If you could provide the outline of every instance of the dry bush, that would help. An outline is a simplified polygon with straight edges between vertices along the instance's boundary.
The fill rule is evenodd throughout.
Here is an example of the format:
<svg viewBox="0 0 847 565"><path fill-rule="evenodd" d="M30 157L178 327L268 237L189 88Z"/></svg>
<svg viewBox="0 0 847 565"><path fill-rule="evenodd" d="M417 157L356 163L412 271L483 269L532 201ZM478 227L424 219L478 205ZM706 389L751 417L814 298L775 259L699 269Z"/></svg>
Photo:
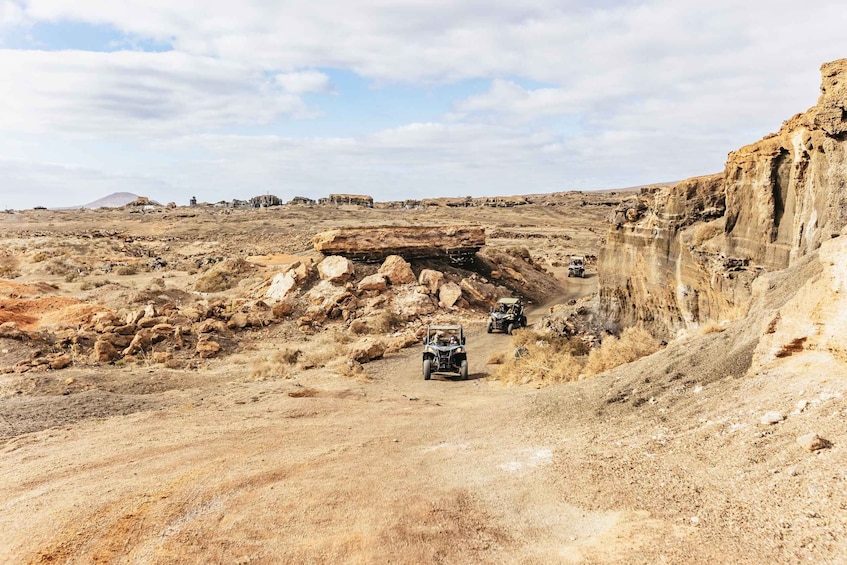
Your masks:
<svg viewBox="0 0 847 565"><path fill-rule="evenodd" d="M0 257L0 278L12 279L20 277L21 273L18 271L19 263L18 257L10 256L3 257Z"/></svg>
<svg viewBox="0 0 847 565"><path fill-rule="evenodd" d="M169 369L182 369L185 365L184 361L179 359L174 358L166 361L164 366Z"/></svg>
<svg viewBox="0 0 847 565"><path fill-rule="evenodd" d="M514 257L521 258L525 260L531 259L531 255L529 249L525 247L515 246L505 248L505 252L510 255Z"/></svg>
<svg viewBox="0 0 847 565"><path fill-rule="evenodd" d="M600 347L593 350L589 353L585 371L586 376L595 375L649 355L659 350L660 344L648 331L640 327L631 327L624 330L619 338L610 335L604 339Z"/></svg>
<svg viewBox="0 0 847 565"><path fill-rule="evenodd" d="M725 327L719 322L714 320L710 320L702 325L698 328L700 335L706 335L714 333L718 333L724 331Z"/></svg>
<svg viewBox="0 0 847 565"><path fill-rule="evenodd" d="M318 368L323 368L336 359L346 359L348 352L346 345L350 341L350 337L344 337L338 332L322 334L316 339L310 343L308 348L303 352L299 359L300 366L305 369Z"/></svg>
<svg viewBox="0 0 847 565"><path fill-rule="evenodd" d="M579 338L574 336L570 338L555 335L551 333L540 333L526 329L522 329L514 332L513 337L513 343L516 349L527 348L533 346L550 347L554 353L566 353L576 356L582 356L588 354L589 349L588 345Z"/></svg>
<svg viewBox="0 0 847 565"><path fill-rule="evenodd" d="M487 364L499 365L503 364L506 360L506 354L503 352L495 352L487 359Z"/></svg>
<svg viewBox="0 0 847 565"><path fill-rule="evenodd" d="M292 367L299 355L292 357L288 350L276 351L265 358L254 363L251 372L251 377L255 379L287 379L292 378L293 374Z"/></svg>
<svg viewBox="0 0 847 565"><path fill-rule="evenodd" d="M48 274L60 276L77 275L79 271L79 266L67 259L63 258L56 258L45 264L45 270Z"/></svg>
<svg viewBox="0 0 847 565"><path fill-rule="evenodd" d="M558 352L542 341L537 344L533 344L525 348L519 357L508 359L493 372L492 377L505 383L512 384L529 384L546 385L577 380L582 368L582 362L569 353Z"/></svg>
<svg viewBox="0 0 847 565"><path fill-rule="evenodd" d="M52 254L42 251L35 254L31 259L31 263L39 263L44 261L48 259L53 256Z"/></svg>
<svg viewBox="0 0 847 565"><path fill-rule="evenodd" d="M360 382L367 382L371 380L369 375L365 372L362 364L353 360L344 358L338 358L328 363L326 367L338 375L356 380Z"/></svg>
<svg viewBox="0 0 847 565"><path fill-rule="evenodd" d="M234 287L256 268L243 258L236 258L227 260L217 265L210 271L197 280L195 284L195 290L208 293L225 291Z"/></svg>
<svg viewBox="0 0 847 565"><path fill-rule="evenodd" d="M138 274L138 269L137 265L130 264L132 265L126 265L120 266L115 269L115 273L122 276L129 276Z"/></svg>
<svg viewBox="0 0 847 565"><path fill-rule="evenodd" d="M373 320L369 326L371 333L391 333L401 326L405 323L404 319L391 309L385 309L377 316Z"/></svg>
<svg viewBox="0 0 847 565"><path fill-rule="evenodd" d="M573 354L572 340L550 334L542 334L529 330L519 330L512 335L515 349L521 355L504 360L491 376L503 382L513 384L531 384L545 385L576 380L584 363ZM581 348L584 344L577 339Z"/></svg>
<svg viewBox="0 0 847 565"><path fill-rule="evenodd" d="M297 398L307 398L314 397L318 395L318 391L314 389L307 387L300 387L293 391L290 391L286 394L290 397Z"/></svg>

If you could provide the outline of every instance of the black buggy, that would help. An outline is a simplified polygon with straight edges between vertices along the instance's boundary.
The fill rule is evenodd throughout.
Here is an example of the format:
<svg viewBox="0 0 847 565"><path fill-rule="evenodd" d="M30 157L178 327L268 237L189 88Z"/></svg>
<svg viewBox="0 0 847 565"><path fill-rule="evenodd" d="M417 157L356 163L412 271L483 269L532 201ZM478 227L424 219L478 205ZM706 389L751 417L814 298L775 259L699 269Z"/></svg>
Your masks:
<svg viewBox="0 0 847 565"><path fill-rule="evenodd" d="M424 380L430 380L432 373L457 373L463 381L468 378L468 364L465 346L465 338L462 325L428 325L424 344L422 369Z"/></svg>
<svg viewBox="0 0 847 565"><path fill-rule="evenodd" d="M518 329L527 325L527 321L524 312L524 305L519 298L501 298L498 302L496 306L491 309L490 314L490 318L487 329L488 333L496 331L500 331L511 334L514 329Z"/></svg>

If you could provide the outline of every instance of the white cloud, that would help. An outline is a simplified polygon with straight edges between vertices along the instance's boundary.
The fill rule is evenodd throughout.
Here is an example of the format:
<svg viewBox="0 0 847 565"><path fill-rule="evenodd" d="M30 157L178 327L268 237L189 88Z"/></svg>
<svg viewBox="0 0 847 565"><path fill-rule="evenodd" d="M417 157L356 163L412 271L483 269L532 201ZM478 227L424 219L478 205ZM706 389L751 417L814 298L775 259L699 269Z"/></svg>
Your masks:
<svg viewBox="0 0 847 565"><path fill-rule="evenodd" d="M0 30L4 27L9 27L19 25L24 22L24 10L18 3L8 0L0 0Z"/></svg>
<svg viewBox="0 0 847 565"><path fill-rule="evenodd" d="M204 2L163 0L28 0L22 13L17 3L0 0L0 26L71 20L107 25L138 38L150 38L174 47L172 53L109 53L0 51L0 130L6 133L33 132L54 143L36 143L31 165L81 162L58 149L64 137L82 135L104 142L140 137L150 145L135 155L137 167L116 171L114 161L104 158L100 175L107 179L153 179L190 194L203 187L221 199L264 190L319 192L353 189L384 198L436 192L510 193L634 184L718 171L727 152L779 127L781 121L815 103L820 63L847 55L847 12L840 1L822 0L813 6L782 0L602 1L589 3L572 0L376 0L338 1L208 0ZM408 107L401 122L355 137L333 137L332 124L322 123L324 138L313 137L300 123L301 137L228 135L255 125L276 124L261 131L286 132L284 117L310 117L322 109L307 107L302 96L334 92L331 117L342 123L349 117L363 124L383 110L364 92L351 93L318 68L357 74L377 86L400 85L396 92L481 78L487 86L475 94L459 83L450 115ZM18 175L1 189L42 185L46 177ZM70 172L68 185L84 185L79 174ZM174 159L160 158L165 148L174 148Z"/></svg>
<svg viewBox="0 0 847 565"><path fill-rule="evenodd" d="M584 110L587 102L591 99L591 94L572 90L553 88L543 88L528 90L511 81L498 79L493 81L490 88L487 92L469 97L456 105L456 109L459 115L480 112L491 112L511 114L527 119L532 119L543 116L569 114Z"/></svg>
<svg viewBox="0 0 847 565"><path fill-rule="evenodd" d="M331 91L331 82L329 76L318 71L311 70L307 71L295 72L280 74L275 77L278 85L282 87L285 91L295 94L320 93L325 93Z"/></svg>
<svg viewBox="0 0 847 565"><path fill-rule="evenodd" d="M281 115L302 115L308 112L298 93L286 92L256 70L234 63L174 52L152 53L122 51L109 53L74 51L57 52L0 50L0 73L15 80L0 81L0 128L10 130L109 135L152 134L211 130L225 126L267 123Z"/></svg>

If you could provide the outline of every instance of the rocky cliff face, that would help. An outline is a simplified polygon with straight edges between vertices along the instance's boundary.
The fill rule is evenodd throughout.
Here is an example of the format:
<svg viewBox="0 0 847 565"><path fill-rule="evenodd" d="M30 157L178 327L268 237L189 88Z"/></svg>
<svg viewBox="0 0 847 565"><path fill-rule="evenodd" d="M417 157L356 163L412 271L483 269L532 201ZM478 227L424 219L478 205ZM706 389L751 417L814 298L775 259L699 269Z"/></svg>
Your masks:
<svg viewBox="0 0 847 565"><path fill-rule="evenodd" d="M611 325L624 326L642 322L661 335L671 336L679 329L694 327L703 322L743 314L749 306L752 280L764 272L783 269L819 248L824 241L836 236L847 223L847 58L823 65L821 95L815 107L786 121L779 132L729 154L724 173L691 179L672 187L649 192L622 204L611 216L611 226L598 267L600 279L600 315Z"/></svg>

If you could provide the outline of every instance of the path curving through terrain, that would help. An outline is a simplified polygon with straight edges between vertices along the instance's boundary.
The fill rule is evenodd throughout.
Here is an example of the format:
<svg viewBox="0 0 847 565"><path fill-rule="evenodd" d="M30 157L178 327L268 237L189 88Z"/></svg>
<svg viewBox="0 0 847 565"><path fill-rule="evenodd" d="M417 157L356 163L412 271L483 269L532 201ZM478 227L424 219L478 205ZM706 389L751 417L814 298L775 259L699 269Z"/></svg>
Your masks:
<svg viewBox="0 0 847 565"><path fill-rule="evenodd" d="M0 563L153 563L494 562L565 562L610 554L610 534L629 518L619 512L592 513L570 505L548 475L557 445L531 439L524 422L525 404L536 391L524 388L507 389L485 379L489 354L511 346L508 335L486 333L483 320L469 328L471 379L463 381L439 375L429 382L422 380L417 347L368 365L369 380L359 383L314 370L295 381L250 381L222 364L201 388L166 391L167 405L158 410L89 421L12 438L0 446L4 462L0 475ZM580 297L592 282L589 278L571 286L565 297ZM547 307L546 303L530 312L531 320Z"/></svg>

